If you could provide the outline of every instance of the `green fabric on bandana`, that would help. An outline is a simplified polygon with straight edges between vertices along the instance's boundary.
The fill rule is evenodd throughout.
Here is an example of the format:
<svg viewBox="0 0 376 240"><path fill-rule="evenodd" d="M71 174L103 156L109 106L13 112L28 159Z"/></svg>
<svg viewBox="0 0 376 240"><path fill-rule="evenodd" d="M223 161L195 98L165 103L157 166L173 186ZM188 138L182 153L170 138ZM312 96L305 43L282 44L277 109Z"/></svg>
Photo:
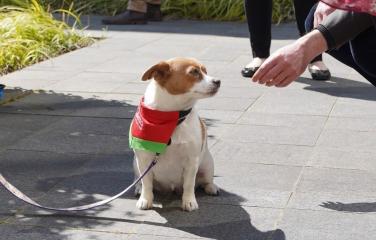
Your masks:
<svg viewBox="0 0 376 240"><path fill-rule="evenodd" d="M156 153L163 153L166 151L167 145L167 144L149 141L140 139L136 137L130 136L129 139L129 146L134 149L136 149L148 151Z"/></svg>

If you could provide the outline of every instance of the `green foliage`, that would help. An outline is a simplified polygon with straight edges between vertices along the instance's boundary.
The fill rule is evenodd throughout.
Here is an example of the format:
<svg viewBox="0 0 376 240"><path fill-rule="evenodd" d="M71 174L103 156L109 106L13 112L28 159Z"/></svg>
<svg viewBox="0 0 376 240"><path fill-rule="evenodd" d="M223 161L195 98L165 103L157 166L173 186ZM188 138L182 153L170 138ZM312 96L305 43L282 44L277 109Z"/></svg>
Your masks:
<svg viewBox="0 0 376 240"><path fill-rule="evenodd" d="M243 3L244 0L164 0L162 7L164 14L174 17L192 19L231 21L235 21L244 20L245 18ZM64 8L64 9L72 7L77 13L88 14L113 15L125 11L128 0L40 0L44 5L49 6L54 9L60 8ZM285 20L289 20L293 18L293 8L291 0L273 0L273 22L279 22ZM0 5L11 1L13 0L0 0Z"/></svg>
<svg viewBox="0 0 376 240"><path fill-rule="evenodd" d="M208 20L233 21L245 20L244 5L244 0L165 0L163 6L163 10L166 14L179 17L188 18ZM291 1L287 0L273 0L273 21L278 22L292 18L293 13Z"/></svg>
<svg viewBox="0 0 376 240"><path fill-rule="evenodd" d="M50 12L46 11L36 0L24 1L26 0L11 0L13 5L17 4L17 7L13 6L5 6L0 8L0 75L23 68L24 67L54 56L86 46L92 43L93 39L84 36L63 22L55 20L52 16ZM57 10L57 12L63 12L66 14L71 14L65 10Z"/></svg>

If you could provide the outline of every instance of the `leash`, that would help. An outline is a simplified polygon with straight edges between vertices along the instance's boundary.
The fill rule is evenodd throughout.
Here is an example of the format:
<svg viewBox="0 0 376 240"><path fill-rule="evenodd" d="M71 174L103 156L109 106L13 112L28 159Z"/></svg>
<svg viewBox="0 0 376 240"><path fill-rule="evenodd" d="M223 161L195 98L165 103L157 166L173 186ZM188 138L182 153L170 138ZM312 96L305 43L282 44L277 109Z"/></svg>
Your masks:
<svg viewBox="0 0 376 240"><path fill-rule="evenodd" d="M82 211L92 209L109 203L113 201L126 193L133 187L142 180L142 179L156 164L159 158L160 153L156 153L156 155L145 171L130 185L125 189L119 193L113 196L103 200L96 202L90 204L72 207L66 208L58 208L45 206L38 203L33 200L23 193L18 189L6 180L0 172L0 184L13 195L17 198L26 203L35 207L47 210L57 211L61 212ZM180 111L177 125L179 125L185 120L192 110L193 109L189 109L184 111ZM169 146L171 143L171 138L168 144Z"/></svg>
<svg viewBox="0 0 376 240"><path fill-rule="evenodd" d="M0 181L1 185L16 197L24 202L28 204L42 209L49 210L65 212L90 210L90 209L107 204L113 201L126 193L139 182L140 182L145 175L152 169L157 162L159 157L158 153L153 160L149 165L145 171L129 186L125 189L119 193L109 198L93 203L85 205L72 207L68 208L60 208L50 207L44 206L36 202L23 193L5 179L0 172Z"/></svg>

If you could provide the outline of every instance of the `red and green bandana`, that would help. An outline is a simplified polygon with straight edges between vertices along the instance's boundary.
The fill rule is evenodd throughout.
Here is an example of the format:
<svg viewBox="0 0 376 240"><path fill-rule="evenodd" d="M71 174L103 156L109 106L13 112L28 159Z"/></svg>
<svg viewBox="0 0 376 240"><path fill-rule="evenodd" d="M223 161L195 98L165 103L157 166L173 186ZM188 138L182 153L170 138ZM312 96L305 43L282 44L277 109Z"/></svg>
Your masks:
<svg viewBox="0 0 376 240"><path fill-rule="evenodd" d="M149 108L144 105L143 98L140 104L131 124L129 138L129 144L130 148L148 151L156 153L164 153L168 145L172 135L174 131L177 126L186 116L190 111L190 110L182 112L176 111L169 112L165 112Z"/></svg>

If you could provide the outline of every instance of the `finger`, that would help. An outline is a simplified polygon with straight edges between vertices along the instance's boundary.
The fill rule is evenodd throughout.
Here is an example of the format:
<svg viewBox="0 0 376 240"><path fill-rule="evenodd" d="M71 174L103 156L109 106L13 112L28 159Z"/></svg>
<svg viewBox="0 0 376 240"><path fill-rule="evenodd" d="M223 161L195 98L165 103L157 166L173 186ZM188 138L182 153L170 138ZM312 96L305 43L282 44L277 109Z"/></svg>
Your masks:
<svg viewBox="0 0 376 240"><path fill-rule="evenodd" d="M317 22L315 28L323 21L323 16L324 15L320 14L317 19Z"/></svg>
<svg viewBox="0 0 376 240"><path fill-rule="evenodd" d="M314 17L314 26L313 24L314 28L316 28L318 24L317 25L318 19L318 14L315 14Z"/></svg>
<svg viewBox="0 0 376 240"><path fill-rule="evenodd" d="M270 81L271 81L276 78L284 71L283 66L283 64L280 64L280 63L276 65L269 71L263 76L259 79L259 83L262 84L264 84Z"/></svg>
<svg viewBox="0 0 376 240"><path fill-rule="evenodd" d="M278 87L285 87L292 83L296 78L295 79L294 75L290 75L288 76L282 81L277 85L275 86Z"/></svg>
<svg viewBox="0 0 376 240"><path fill-rule="evenodd" d="M281 71L276 77L271 80L267 82L266 81L266 86L275 86L279 84L281 82L289 75L287 71Z"/></svg>
<svg viewBox="0 0 376 240"><path fill-rule="evenodd" d="M273 68L276 63L275 62L273 59L269 59L264 62L256 72L252 78L252 79L254 82L258 82L261 78Z"/></svg>

